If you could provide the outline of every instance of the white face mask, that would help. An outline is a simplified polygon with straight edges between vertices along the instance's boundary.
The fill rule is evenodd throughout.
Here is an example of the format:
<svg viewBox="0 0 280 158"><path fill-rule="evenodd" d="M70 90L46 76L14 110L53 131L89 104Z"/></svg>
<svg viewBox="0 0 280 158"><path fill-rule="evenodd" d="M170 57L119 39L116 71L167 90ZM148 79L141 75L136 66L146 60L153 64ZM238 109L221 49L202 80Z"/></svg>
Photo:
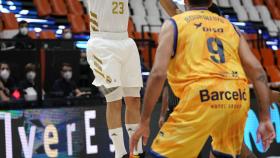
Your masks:
<svg viewBox="0 0 280 158"><path fill-rule="evenodd" d="M26 78L30 81L33 81L35 79L36 75L36 73L32 71L31 71L26 74Z"/></svg>
<svg viewBox="0 0 280 158"><path fill-rule="evenodd" d="M68 72L64 72L63 75L64 79L69 80L72 78L72 72L70 71L66 71Z"/></svg>
<svg viewBox="0 0 280 158"><path fill-rule="evenodd" d="M71 39L72 38L72 34L69 32L68 32L64 34L64 39Z"/></svg>
<svg viewBox="0 0 280 158"><path fill-rule="evenodd" d="M8 79L10 75L10 71L9 71L5 69L6 70L2 70L0 73L0 75L3 80L7 80Z"/></svg>
<svg viewBox="0 0 280 158"><path fill-rule="evenodd" d="M28 28L26 27L22 27L24 28L20 28L20 30L19 30L22 35L27 35L28 33Z"/></svg>

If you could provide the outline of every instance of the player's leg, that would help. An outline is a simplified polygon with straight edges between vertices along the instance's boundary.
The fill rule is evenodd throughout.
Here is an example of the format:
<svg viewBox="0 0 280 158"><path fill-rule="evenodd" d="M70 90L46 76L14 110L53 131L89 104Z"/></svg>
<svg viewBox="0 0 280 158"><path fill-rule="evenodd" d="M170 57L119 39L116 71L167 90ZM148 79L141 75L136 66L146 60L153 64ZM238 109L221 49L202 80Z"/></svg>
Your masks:
<svg viewBox="0 0 280 158"><path fill-rule="evenodd" d="M125 123L128 134L130 139L137 128L140 120L140 88L132 87L130 88L126 87L125 89L124 87L124 92L126 108L125 117ZM137 155L141 155L143 152L142 143L142 139L140 139L139 143L138 141L137 149L135 149L134 154Z"/></svg>
<svg viewBox="0 0 280 158"><path fill-rule="evenodd" d="M223 118L223 113L218 113L213 109L211 107L211 102L201 102L200 94L200 90L210 87L203 84L208 84L212 82L198 82L192 84L185 88L184 94L179 103L175 108L173 113L169 117L166 123L164 123L157 137L153 140L152 150L151 154L155 157L159 156L171 158L180 157L197 158L203 146L207 140L217 121Z"/></svg>
<svg viewBox="0 0 280 158"><path fill-rule="evenodd" d="M123 96L123 91L121 85L120 73L121 71L121 64L114 54L116 53L111 51L118 50L119 47L118 44L102 39L94 39L89 42L87 52L87 58L91 68L95 76L95 79L93 83L95 86L99 87L99 89L104 95L107 101L106 118L109 134L115 148L115 158L121 158L127 154L124 143L123 134L123 130L121 124L121 108L122 104L121 100Z"/></svg>
<svg viewBox="0 0 280 158"><path fill-rule="evenodd" d="M218 122L215 128L212 132L211 135L213 139L212 144L212 153L216 158L223 157L241 157L243 140L245 124L247 119L247 115L249 108L249 100L250 102L249 90L246 83L242 81L236 81L236 83L226 84L227 86L226 92L236 92L242 90L243 95L237 99L233 100L221 100L219 104L220 106L216 107L218 111L222 110L224 114L224 118ZM224 81L227 82L229 81Z"/></svg>
<svg viewBox="0 0 280 158"><path fill-rule="evenodd" d="M257 158L253 152L249 150L249 149L243 141L241 152L241 158Z"/></svg>
<svg viewBox="0 0 280 158"><path fill-rule="evenodd" d="M135 43L132 39L127 39L122 42L124 46L123 55L126 56L126 59L123 63L121 75L121 79L123 87L124 94L126 106L126 128L130 138L136 129L140 120L140 90L143 85L140 60L139 53ZM142 145L142 141L139 141L138 147L134 154L139 154L143 153Z"/></svg>
<svg viewBox="0 0 280 158"><path fill-rule="evenodd" d="M241 153L240 157L243 158L257 158L253 152L249 150L245 143L243 143L242 146ZM217 158L211 153L213 152L210 152L210 156L208 157L213 158Z"/></svg>
<svg viewBox="0 0 280 158"><path fill-rule="evenodd" d="M191 113L182 113L175 111L171 115L168 119L163 125L153 143L151 150L149 154L155 158L159 157L166 158L180 157L197 158L206 141L208 137L212 127L211 123L208 124L202 123L201 119L202 120L196 112ZM205 124L202 128L201 124ZM194 114L199 117L194 117ZM205 116L203 120L207 118Z"/></svg>

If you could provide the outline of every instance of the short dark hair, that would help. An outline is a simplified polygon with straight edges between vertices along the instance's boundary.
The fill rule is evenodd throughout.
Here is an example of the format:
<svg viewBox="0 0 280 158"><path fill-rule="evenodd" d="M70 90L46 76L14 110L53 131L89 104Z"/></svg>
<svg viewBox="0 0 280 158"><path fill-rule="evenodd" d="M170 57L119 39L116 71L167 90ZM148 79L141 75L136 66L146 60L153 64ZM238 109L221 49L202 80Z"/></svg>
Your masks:
<svg viewBox="0 0 280 158"><path fill-rule="evenodd" d="M19 26L28 26L28 22L24 20L23 20L19 22Z"/></svg>
<svg viewBox="0 0 280 158"><path fill-rule="evenodd" d="M68 63L62 63L60 69L62 72L63 68L64 67L71 67L72 69L72 65Z"/></svg>
<svg viewBox="0 0 280 158"><path fill-rule="evenodd" d="M25 72L36 71L36 65L32 63L29 63L25 65Z"/></svg>
<svg viewBox="0 0 280 158"><path fill-rule="evenodd" d="M0 68L4 65L6 65L10 68L9 64L6 62L0 62Z"/></svg>
<svg viewBox="0 0 280 158"><path fill-rule="evenodd" d="M199 6L200 7L209 6L212 1L213 0L189 0L189 4L192 6Z"/></svg>

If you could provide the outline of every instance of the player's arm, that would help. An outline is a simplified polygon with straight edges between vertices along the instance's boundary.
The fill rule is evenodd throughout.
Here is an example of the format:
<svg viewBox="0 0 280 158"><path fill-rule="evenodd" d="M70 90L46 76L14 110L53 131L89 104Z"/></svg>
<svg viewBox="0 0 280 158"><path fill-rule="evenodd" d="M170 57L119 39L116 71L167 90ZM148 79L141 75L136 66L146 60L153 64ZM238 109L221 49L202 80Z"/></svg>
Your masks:
<svg viewBox="0 0 280 158"><path fill-rule="evenodd" d="M258 98L259 102L258 106L259 112L260 122L258 130L258 140L260 140L261 139L265 150L266 149L267 149L272 142L275 137L275 133L274 128L271 122L270 117L269 109L270 107L270 91L268 86L267 77L265 72L262 66L253 54L250 49L245 39L241 35L240 40L239 53L242 64L245 71L247 75L253 83L257 98Z"/></svg>
<svg viewBox="0 0 280 158"><path fill-rule="evenodd" d="M162 91L164 83L166 79L166 75L168 66L171 56L173 53L173 47L174 29L172 24L170 21L166 21L162 27L162 30L160 34L159 41L159 45L157 49L156 57L155 58L155 62L148 80L147 85L146 91L144 96L144 100L143 102L144 106L141 121L144 122L151 119L150 118L151 114L154 107Z"/></svg>
<svg viewBox="0 0 280 158"><path fill-rule="evenodd" d="M256 94L258 99L260 103L259 111L260 113L260 119L263 120L269 120L270 118L269 112L270 102L270 91L268 85L267 77L265 72L262 66L253 54L250 49L246 41L242 35L240 38L240 45L239 52L242 64L245 71L247 75L253 83Z"/></svg>
<svg viewBox="0 0 280 158"><path fill-rule="evenodd" d="M165 120L165 116L167 111L169 101L168 100L168 87L166 86L164 86L162 94L162 104L160 116L159 121L159 126L160 128L163 124Z"/></svg>
<svg viewBox="0 0 280 158"><path fill-rule="evenodd" d="M171 15L171 17L176 15L177 14L177 10L179 10L179 9L176 5L172 0L160 0L160 3L165 10L168 14L170 17Z"/></svg>
<svg viewBox="0 0 280 158"><path fill-rule="evenodd" d="M139 138L143 136L143 141L144 145L146 145L149 135L149 129L151 114L158 99L159 98L163 88L164 83L166 79L166 74L168 66L171 56L173 52L173 48L174 28L171 22L172 21L167 21L163 24L159 37L159 42L155 59L155 62L150 75L147 82L147 85L144 97L143 105L143 109L141 114L141 118L139 126L132 137L130 144L130 153L133 153L133 150L139 139Z"/></svg>

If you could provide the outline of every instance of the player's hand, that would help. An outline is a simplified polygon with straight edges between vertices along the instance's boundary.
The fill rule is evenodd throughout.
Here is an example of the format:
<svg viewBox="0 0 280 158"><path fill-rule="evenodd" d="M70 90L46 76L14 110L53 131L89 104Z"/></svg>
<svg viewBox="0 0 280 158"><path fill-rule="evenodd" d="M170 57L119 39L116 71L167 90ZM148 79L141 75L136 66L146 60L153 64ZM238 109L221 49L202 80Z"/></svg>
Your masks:
<svg viewBox="0 0 280 158"><path fill-rule="evenodd" d="M275 131L273 126L270 120L266 120L268 121L261 121L258 128L257 133L257 142L263 141L262 142L264 152L265 151L267 151L269 149L270 145L273 141L275 138Z"/></svg>
<svg viewBox="0 0 280 158"><path fill-rule="evenodd" d="M139 140L142 136L143 142L143 144L146 145L150 134L150 125L149 127L150 121L144 121L146 122L141 122L138 127L134 134L133 135L130 141L130 148L129 146L130 152L130 157L133 157L133 152L138 143Z"/></svg>
<svg viewBox="0 0 280 158"><path fill-rule="evenodd" d="M158 124L159 126L160 129L165 121L165 117L164 116L160 116Z"/></svg>

